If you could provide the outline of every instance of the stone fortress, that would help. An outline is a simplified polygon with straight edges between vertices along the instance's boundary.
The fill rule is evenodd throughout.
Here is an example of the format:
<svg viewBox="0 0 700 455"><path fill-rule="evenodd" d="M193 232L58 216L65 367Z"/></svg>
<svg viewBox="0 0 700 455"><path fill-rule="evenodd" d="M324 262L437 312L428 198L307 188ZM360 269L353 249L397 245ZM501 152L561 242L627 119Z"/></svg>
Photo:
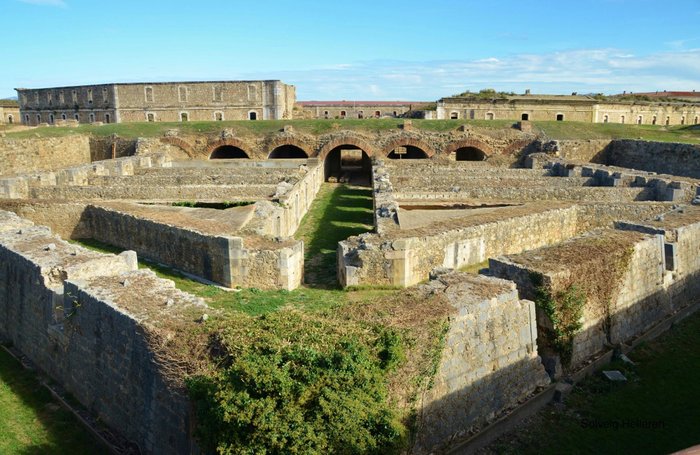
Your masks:
<svg viewBox="0 0 700 455"><path fill-rule="evenodd" d="M158 345L147 334L159 320L180 320L185 313L210 311L202 301L173 287L173 283L136 268L136 257L145 257L222 286L293 290L304 282L304 243L292 237L324 181L359 177L368 180L373 194L374 231L340 241L337 252L337 272L340 285L415 287L418 295L443 295L453 308L433 387L422 392L414 453L444 452L525 401L554 395L564 371L574 372L615 349L625 350L649 333L698 309L700 264L700 148L695 145L626 140L556 141L532 133L526 120L516 128L483 128L467 123L451 131L429 132L407 120L395 131L351 131L341 127L324 134L298 133L292 123L271 134L241 134L234 126L213 134L186 134L174 128L158 138L96 140L80 135L55 138L2 139L0 150L0 334L104 422L148 453L189 453L193 450L191 406L186 396L163 378L166 365L158 361ZM544 289L551 301L581 288L586 294L576 321L581 327L562 345L561 316L538 304ZM146 109L120 112L123 86L106 86L112 121L148 121ZM95 239L128 251L116 256L92 252L62 239ZM184 200L243 203L227 210L171 205ZM289 112L260 104L259 119ZM132 89L141 104L147 95L144 85ZM209 107L190 117L214 115ZM216 97L210 85L205 96ZM348 156L362 157L348 165Z"/></svg>
<svg viewBox="0 0 700 455"><path fill-rule="evenodd" d="M580 122L664 125L691 125L700 123L700 96L694 92L668 92L639 94L633 99L598 98L590 95L531 95L528 89L524 95L507 95L494 93L493 97L479 97L469 94L442 98L437 101L435 110L429 110L427 102L377 101L301 101L297 103L295 87L277 80L269 81L161 82L151 83L126 83L33 89L17 88L22 123L28 125L78 123L165 122L241 120L314 119L355 119L410 116L433 119L449 119L533 121L576 121Z"/></svg>

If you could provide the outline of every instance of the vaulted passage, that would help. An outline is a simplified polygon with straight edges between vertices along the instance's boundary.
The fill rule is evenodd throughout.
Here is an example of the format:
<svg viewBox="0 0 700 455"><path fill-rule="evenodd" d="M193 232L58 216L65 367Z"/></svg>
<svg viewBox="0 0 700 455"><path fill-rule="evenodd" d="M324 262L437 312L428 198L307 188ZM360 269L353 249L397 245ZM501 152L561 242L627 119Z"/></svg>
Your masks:
<svg viewBox="0 0 700 455"><path fill-rule="evenodd" d="M465 147L455 150L455 157L457 161L482 161L486 159L486 154L481 150L477 148L473 147Z"/></svg>
<svg viewBox="0 0 700 455"><path fill-rule="evenodd" d="M308 158L307 153L299 147L292 145L283 145L276 148L269 154L268 159L289 159L304 158Z"/></svg>
<svg viewBox="0 0 700 455"><path fill-rule="evenodd" d="M225 145L217 148L211 153L210 159L230 159L249 158L248 154L243 150L237 147L230 145Z"/></svg>
<svg viewBox="0 0 700 455"><path fill-rule="evenodd" d="M352 181L358 184L364 184L369 185L371 172L371 159L365 151L351 144L341 145L331 150L326 157L324 164L326 180L333 177L341 181Z"/></svg>
<svg viewBox="0 0 700 455"><path fill-rule="evenodd" d="M425 151L420 148L415 146L408 145L404 146L398 147L391 151L387 156L387 158L392 159L426 159L430 157Z"/></svg>

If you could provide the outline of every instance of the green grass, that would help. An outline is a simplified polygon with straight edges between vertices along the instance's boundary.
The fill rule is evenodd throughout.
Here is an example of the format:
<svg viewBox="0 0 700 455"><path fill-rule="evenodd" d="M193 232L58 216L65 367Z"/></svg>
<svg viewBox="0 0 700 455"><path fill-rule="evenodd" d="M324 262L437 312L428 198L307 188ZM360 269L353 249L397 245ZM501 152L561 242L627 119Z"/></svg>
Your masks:
<svg viewBox="0 0 700 455"><path fill-rule="evenodd" d="M610 123L561 122L552 121L548 122L533 122L536 128L541 130L552 139L578 139L582 140L595 139L640 139L652 141L671 142L700 143L700 128L696 126L681 126L637 125Z"/></svg>
<svg viewBox="0 0 700 455"><path fill-rule="evenodd" d="M309 210L303 219L296 233L295 237L304 241L305 247L305 278L308 285L315 287L324 287L328 288L337 286L336 267L337 243L349 237L373 230L372 196L371 189L340 184L324 183Z"/></svg>
<svg viewBox="0 0 700 455"><path fill-rule="evenodd" d="M616 361L604 369L620 369L629 380L626 384L612 385L599 374L582 381L568 397L564 408L549 406L540 412L529 429L520 428L490 448L496 453L557 454L585 454L589 453L608 454L628 453L643 454L662 454L680 450L700 443L700 349L700 313L696 313L656 340L644 344L628 355L637 365L632 366ZM639 424L649 426L639 428Z"/></svg>
<svg viewBox="0 0 700 455"><path fill-rule="evenodd" d="M22 368L20 364L4 350L0 349L0 453L4 455L21 454L67 454L93 454L108 453L105 448L98 444L77 421L72 414L62 408L52 398L50 394L38 381L34 374Z"/></svg>

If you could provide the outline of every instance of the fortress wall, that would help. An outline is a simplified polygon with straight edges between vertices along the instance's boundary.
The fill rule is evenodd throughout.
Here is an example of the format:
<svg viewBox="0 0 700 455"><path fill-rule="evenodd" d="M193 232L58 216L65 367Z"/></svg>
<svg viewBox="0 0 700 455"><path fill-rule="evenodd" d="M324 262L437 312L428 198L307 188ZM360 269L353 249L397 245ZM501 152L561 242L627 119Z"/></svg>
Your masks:
<svg viewBox="0 0 700 455"><path fill-rule="evenodd" d="M587 300L583 309L582 327L574 337L572 346L571 367L582 365L586 360L605 349L607 345L623 343L641 334L673 311L668 292L670 276L664 269L664 246L662 236L612 230L599 232L595 237L588 236L577 238L563 244L530 251L519 255L493 258L489 260L489 272L495 276L514 281L517 285L521 297L535 299L535 285L532 279L533 275L540 275L544 286L554 293L566 290L571 283L586 291ZM586 269L591 270L607 270L611 259L604 255L591 255L589 244L607 240L612 242L629 244L630 254L618 282L603 285L612 286L610 306L592 291L597 284L589 282L601 277L580 276L580 264L566 263L574 256L586 259ZM540 352L555 356L543 335L552 328L550 319L538 308L538 326L541 337ZM545 259L551 257L559 258L552 262Z"/></svg>
<svg viewBox="0 0 700 455"><path fill-rule="evenodd" d="M573 206L566 208L559 208L484 224L441 232L421 237L410 237L387 241L376 235L359 243L356 236L339 243L339 280L346 286L363 284L409 286L426 279L430 271L436 267L458 268L483 262L490 257L519 252L528 249L551 244L570 238L577 234L577 208Z"/></svg>
<svg viewBox="0 0 700 455"><path fill-rule="evenodd" d="M606 156L605 164L665 174L670 174L695 178L700 178L700 146L698 145L627 140L616 140L610 143Z"/></svg>
<svg viewBox="0 0 700 455"><path fill-rule="evenodd" d="M314 200L325 179L324 178L325 174L323 162L317 159L308 159L308 171L299 181L295 182L292 188L283 195L279 197L279 201L282 205L284 209L284 219L283 226L279 233L275 234L276 236L287 237L293 236Z"/></svg>
<svg viewBox="0 0 700 455"><path fill-rule="evenodd" d="M440 187L433 191L403 191L397 190L394 194L395 198L403 201L458 200L468 199L489 200L506 200L512 202L521 202L547 200L558 201L597 201L604 202L627 201L647 201L656 199L656 188L644 187L627 188L560 186L532 187L495 186L454 187L454 191L448 190L440 191Z"/></svg>
<svg viewBox="0 0 700 455"><path fill-rule="evenodd" d="M48 226L56 234L65 239L73 239L90 238L91 234L82 216L87 204L78 202L43 201L37 200L4 200L0 199L0 210L10 211L25 219L30 220L37 225Z"/></svg>
<svg viewBox="0 0 700 455"><path fill-rule="evenodd" d="M0 212L0 338L5 339L102 421L149 453L191 453L189 404L182 392L165 381L143 324L147 318L139 306L153 302L156 295L171 302L169 312L193 305L202 305L200 300L176 290L171 282L157 278L152 272L135 271L135 257L128 254L117 256L100 254L66 243L46 228L37 226L8 212ZM136 307L126 310L125 306L130 300L127 293L136 291L127 284L146 279L148 285L139 287ZM104 291L104 282L110 282L124 291L110 294Z"/></svg>
<svg viewBox="0 0 700 455"><path fill-rule="evenodd" d="M30 189L30 197L38 199L52 199L75 200L95 199L106 200L151 200L174 201L246 201L269 198L274 193L275 185L216 185L200 185L180 186L176 185L162 186L155 188L151 186L139 186L119 185L103 187L77 186L69 186L39 187Z"/></svg>
<svg viewBox="0 0 700 455"><path fill-rule="evenodd" d="M456 311L451 317L444 347L432 388L423 394L419 412L418 433L412 454L440 453L440 447L456 438L464 438L469 430L494 420L501 413L513 406L540 387L550 383L537 352L537 331L534 302L520 299L514 283L494 278L457 272L437 276L439 277L420 288L425 292L442 292Z"/></svg>
<svg viewBox="0 0 700 455"><path fill-rule="evenodd" d="M599 140L557 140L559 156L564 159L572 161L585 162L603 162L606 155L606 149L612 141L608 139L603 139Z"/></svg>
<svg viewBox="0 0 700 455"><path fill-rule="evenodd" d="M108 160L108 159L132 156L136 154L136 146L138 139L127 139L119 137L116 134L109 137L90 137L90 153L92 161Z"/></svg>
<svg viewBox="0 0 700 455"><path fill-rule="evenodd" d="M64 137L19 139L0 138L0 176L6 176L36 172L40 170L53 170L87 163L91 163L90 146L88 136L78 135L69 135Z"/></svg>
<svg viewBox="0 0 700 455"><path fill-rule="evenodd" d="M146 219L109 209L90 205L85 211L84 218L92 238L121 248L134 250L144 257L229 287L241 286L268 289L294 289L301 284L303 273L303 241L267 246L255 246L254 241L239 237L206 234Z"/></svg>

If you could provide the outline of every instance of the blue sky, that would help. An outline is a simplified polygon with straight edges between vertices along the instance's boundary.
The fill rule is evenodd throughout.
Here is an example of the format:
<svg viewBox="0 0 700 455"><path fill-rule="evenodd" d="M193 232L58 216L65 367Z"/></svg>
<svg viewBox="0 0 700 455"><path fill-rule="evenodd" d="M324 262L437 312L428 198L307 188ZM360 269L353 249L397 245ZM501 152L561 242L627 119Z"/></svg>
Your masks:
<svg viewBox="0 0 700 455"><path fill-rule="evenodd" d="M345 1L323 0L134 1L76 0L0 0L0 16L3 26L2 63L0 67L0 98L15 96L14 87L44 87L103 82L262 79L281 79L296 86L299 100L369 99L400 100L433 100L469 89L491 88L520 92L528 88L536 93L605 92L700 89L700 0L674 0L665 2L641 0L539 1L403 0Z"/></svg>

